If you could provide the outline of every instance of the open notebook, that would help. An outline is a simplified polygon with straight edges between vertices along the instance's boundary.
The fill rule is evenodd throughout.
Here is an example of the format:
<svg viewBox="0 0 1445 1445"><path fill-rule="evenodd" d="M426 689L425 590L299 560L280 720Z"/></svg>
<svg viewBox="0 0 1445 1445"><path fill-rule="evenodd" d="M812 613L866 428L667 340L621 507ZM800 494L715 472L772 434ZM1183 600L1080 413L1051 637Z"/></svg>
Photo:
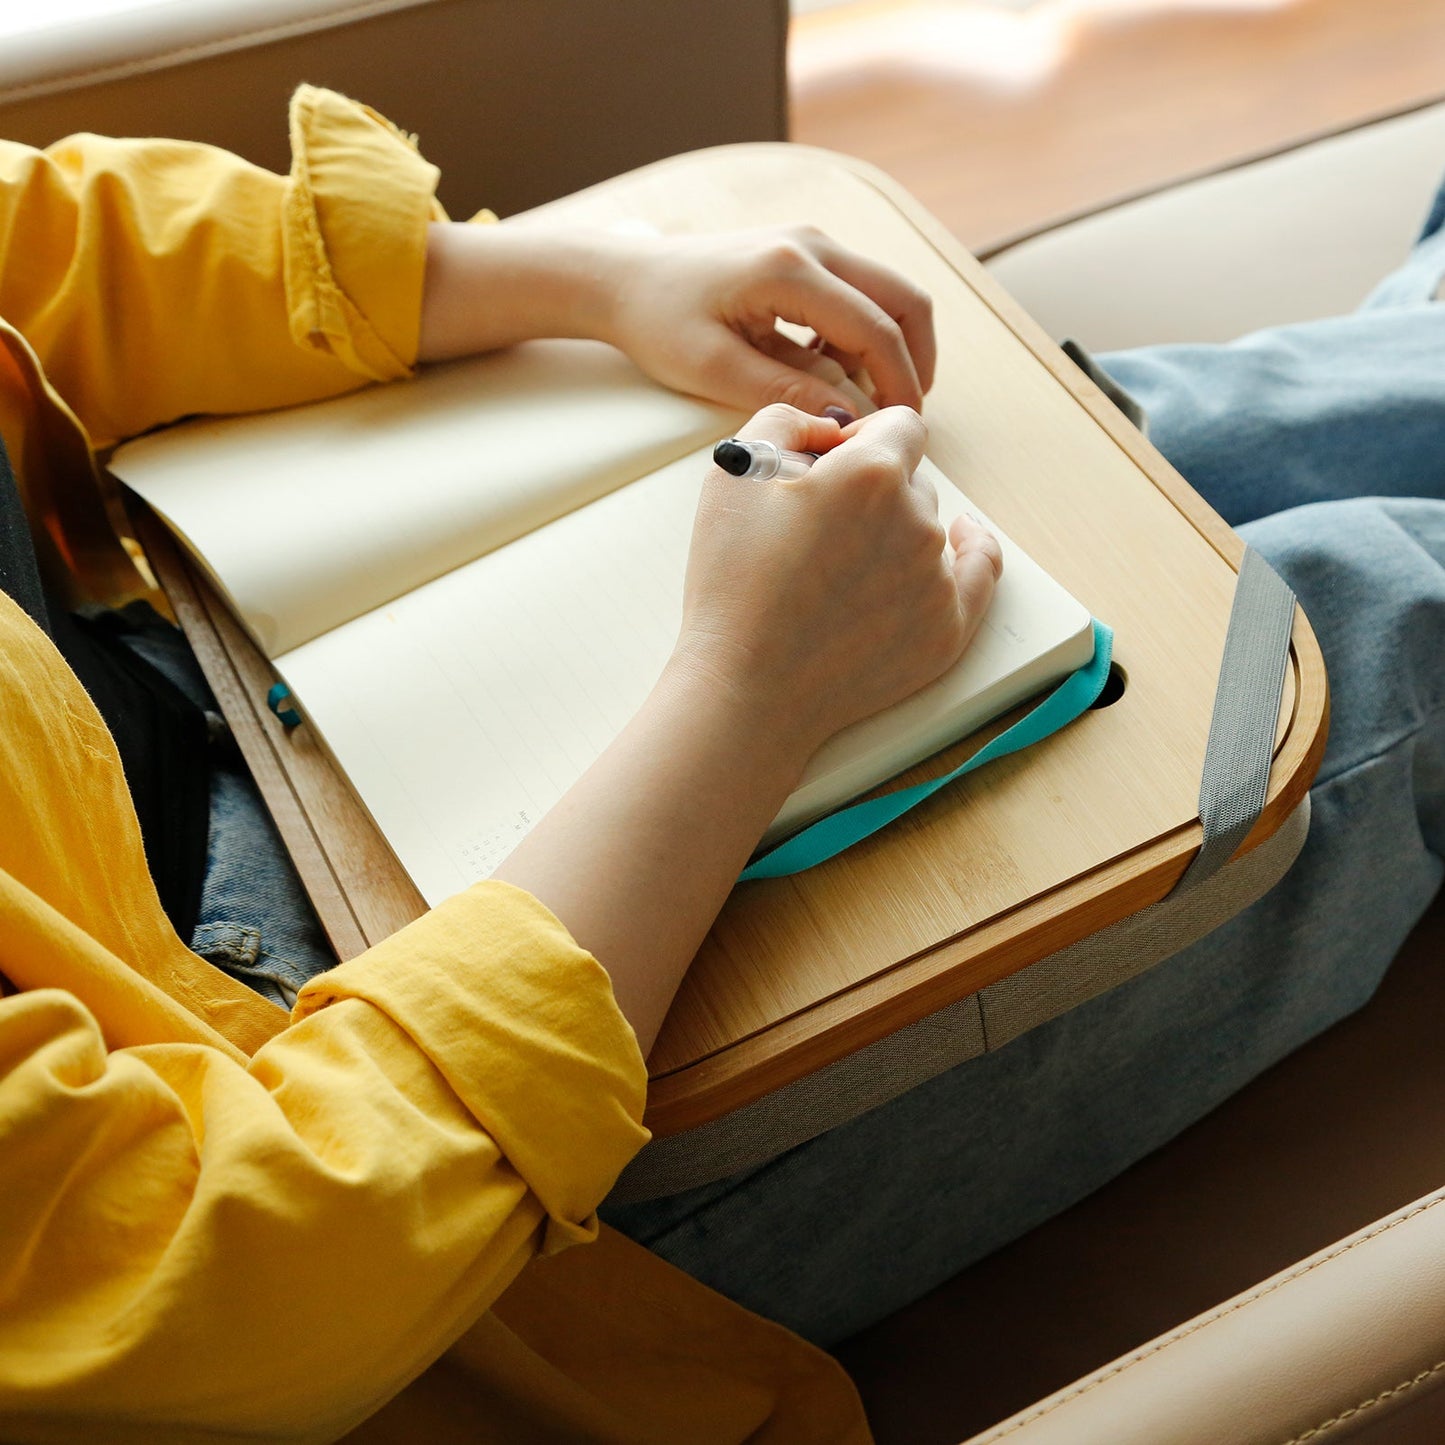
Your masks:
<svg viewBox="0 0 1445 1445"><path fill-rule="evenodd" d="M256 416L189 422L119 448L110 469L166 520L208 572L277 669L424 897L433 904L488 874L606 746L651 689L676 639L690 530L712 442L733 430L740 416L655 387L611 347L552 340L430 370L415 383L370 389L324 403ZM815 757L767 835L773 841L928 756L1088 661L1093 648L1089 613L981 515L1003 544L1005 571L985 623L961 663L929 688L836 736ZM945 524L971 504L927 462Z"/></svg>

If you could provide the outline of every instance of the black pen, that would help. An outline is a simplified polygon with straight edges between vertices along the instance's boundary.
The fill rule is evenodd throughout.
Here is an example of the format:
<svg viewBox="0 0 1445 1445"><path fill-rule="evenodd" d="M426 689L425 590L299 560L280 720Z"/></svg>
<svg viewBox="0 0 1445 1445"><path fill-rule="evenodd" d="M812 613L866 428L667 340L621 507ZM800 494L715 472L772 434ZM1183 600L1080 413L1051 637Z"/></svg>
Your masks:
<svg viewBox="0 0 1445 1445"><path fill-rule="evenodd" d="M752 480L796 480L805 475L817 458L815 454L786 450L766 440L744 441L733 437L718 442L713 451L713 462L734 477Z"/></svg>

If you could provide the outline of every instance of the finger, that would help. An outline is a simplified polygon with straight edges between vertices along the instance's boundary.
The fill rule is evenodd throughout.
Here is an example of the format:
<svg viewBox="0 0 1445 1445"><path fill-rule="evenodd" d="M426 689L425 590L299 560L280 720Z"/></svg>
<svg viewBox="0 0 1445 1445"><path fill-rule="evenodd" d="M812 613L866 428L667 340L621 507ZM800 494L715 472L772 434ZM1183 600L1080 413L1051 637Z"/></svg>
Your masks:
<svg viewBox="0 0 1445 1445"><path fill-rule="evenodd" d="M839 362L811 344L801 346L779 331L775 330L759 338L755 338L751 344L765 355L803 372L837 389L855 400L847 372ZM849 411L850 419L857 412Z"/></svg>
<svg viewBox="0 0 1445 1445"><path fill-rule="evenodd" d="M821 337L814 336L809 345L812 354L821 360L814 363L815 368L824 361L837 366L846 378L847 385L858 389L865 399L876 390L861 358L824 342Z"/></svg>
<svg viewBox="0 0 1445 1445"><path fill-rule="evenodd" d="M996 535L969 513L965 512L955 517L948 530L950 543L958 550L968 546L981 547L987 552L994 564L997 572L1001 575L1003 564L1002 550Z"/></svg>
<svg viewBox="0 0 1445 1445"><path fill-rule="evenodd" d="M915 494L921 511L931 518L937 519L938 514L938 496L936 487L931 479L916 470L910 478L910 487Z"/></svg>
<svg viewBox="0 0 1445 1445"><path fill-rule="evenodd" d="M817 354L837 364L847 378L848 387L855 390L869 402L869 407L877 405L871 398L877 396L877 391L866 368L861 359L837 348L824 345Z"/></svg>
<svg viewBox="0 0 1445 1445"><path fill-rule="evenodd" d="M808 264L799 266L789 275L774 276L771 288L759 299L783 319L809 326L830 345L856 357L876 382L879 405L921 406L923 392L900 325L872 299L811 258Z"/></svg>
<svg viewBox="0 0 1445 1445"><path fill-rule="evenodd" d="M895 475L901 484L907 484L922 460L927 437L927 429L919 415L912 409L900 406L872 414L844 429L840 435L841 443L829 458L829 469L853 473L870 479L886 474Z"/></svg>
<svg viewBox="0 0 1445 1445"><path fill-rule="evenodd" d="M837 446L842 432L835 420L810 414L788 405L779 403L764 407L739 429L736 435L745 440L768 440L783 448L822 455Z"/></svg>
<svg viewBox="0 0 1445 1445"><path fill-rule="evenodd" d="M825 235L814 238L812 248L822 264L837 277L871 299L896 322L903 336L923 391L927 392L933 384L936 365L936 337L933 323L931 299L925 291L892 269L843 247ZM844 361L845 368L850 374L858 368Z"/></svg>
<svg viewBox="0 0 1445 1445"><path fill-rule="evenodd" d="M846 374L851 374L861 369L863 365L861 358L840 348L824 342L820 338L819 353L837 362L842 368Z"/></svg>
<svg viewBox="0 0 1445 1445"><path fill-rule="evenodd" d="M814 333L806 344L808 349L817 356L824 357L837 363L843 370L846 375L861 370L862 363L860 358L826 342L824 338Z"/></svg>
<svg viewBox="0 0 1445 1445"><path fill-rule="evenodd" d="M856 413L856 399L825 376L815 376L811 372L767 354L727 327L718 327L721 335L707 372L709 397L741 408L756 408L779 402L819 417L828 406ZM817 357L781 337L765 344L782 350L791 345L811 366Z"/></svg>
<svg viewBox="0 0 1445 1445"><path fill-rule="evenodd" d="M820 351L809 345L801 345L776 329L753 339L751 344L765 355L784 364L812 374L826 374L829 381L837 380L841 372L836 372L830 367L822 373L817 370L824 359Z"/></svg>
<svg viewBox="0 0 1445 1445"><path fill-rule="evenodd" d="M949 527L949 538L954 550L951 565L965 627L966 639L971 641L991 601L1003 567L1002 550L995 536L970 517L961 514Z"/></svg>

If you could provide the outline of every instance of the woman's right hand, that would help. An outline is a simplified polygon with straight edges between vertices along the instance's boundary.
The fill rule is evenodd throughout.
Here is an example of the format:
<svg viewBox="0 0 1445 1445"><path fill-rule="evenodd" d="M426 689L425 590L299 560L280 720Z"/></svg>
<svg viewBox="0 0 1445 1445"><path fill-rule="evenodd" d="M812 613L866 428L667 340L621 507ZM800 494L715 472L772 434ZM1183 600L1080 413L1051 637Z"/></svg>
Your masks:
<svg viewBox="0 0 1445 1445"><path fill-rule="evenodd" d="M534 893L609 971L618 1003L647 1053L683 974L759 839L820 744L841 728L898 700L937 677L964 651L991 597L1001 558L996 539L966 520L953 527L954 559L947 559L930 487L912 478L926 434L918 415L902 407L883 411L845 428L782 405L760 411L742 434L821 455L805 478L795 482L745 482L716 470L705 482L688 564L682 629L673 655L648 699L596 762L524 840L494 876Z"/></svg>
<svg viewBox="0 0 1445 1445"><path fill-rule="evenodd" d="M798 481L745 482L715 469L705 484L692 541L685 588L683 625L671 666L701 670L714 683L734 693L777 743L798 748L800 765L833 733L898 701L934 680L963 654L990 601L1003 561L997 540L971 519L961 517L949 534L955 553L947 555L932 486L913 475L922 457L927 430L916 412L893 407L846 427L777 404L760 411L738 435L820 455L808 474Z"/></svg>

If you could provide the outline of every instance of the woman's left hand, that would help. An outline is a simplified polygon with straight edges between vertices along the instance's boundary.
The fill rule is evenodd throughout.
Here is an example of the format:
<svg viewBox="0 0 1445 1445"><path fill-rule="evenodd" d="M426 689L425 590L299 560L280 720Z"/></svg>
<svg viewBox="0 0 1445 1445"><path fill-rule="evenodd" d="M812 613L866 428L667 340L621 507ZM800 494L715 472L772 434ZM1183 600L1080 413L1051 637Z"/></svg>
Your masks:
<svg viewBox="0 0 1445 1445"><path fill-rule="evenodd" d="M936 351L929 296L904 277L806 227L683 237L635 237L597 231L554 230L538 225L431 224L417 357L424 362L487 351L537 337L588 337L612 342L664 385L751 412L781 401L816 416L832 405L853 412L854 400L816 370L820 350L796 344L776 329L779 319L811 329L825 354L850 374L866 370L880 408L901 404L917 410L933 379Z"/></svg>
<svg viewBox="0 0 1445 1445"><path fill-rule="evenodd" d="M879 406L903 405L918 410L933 379L936 351L929 296L903 276L838 244L813 227L798 227L716 235L629 240L616 271L608 337L653 377L671 387L752 411L780 401L817 416L829 405L852 411L849 396L812 371L819 351L796 344L775 329L779 319L810 328L847 373L867 370Z"/></svg>

